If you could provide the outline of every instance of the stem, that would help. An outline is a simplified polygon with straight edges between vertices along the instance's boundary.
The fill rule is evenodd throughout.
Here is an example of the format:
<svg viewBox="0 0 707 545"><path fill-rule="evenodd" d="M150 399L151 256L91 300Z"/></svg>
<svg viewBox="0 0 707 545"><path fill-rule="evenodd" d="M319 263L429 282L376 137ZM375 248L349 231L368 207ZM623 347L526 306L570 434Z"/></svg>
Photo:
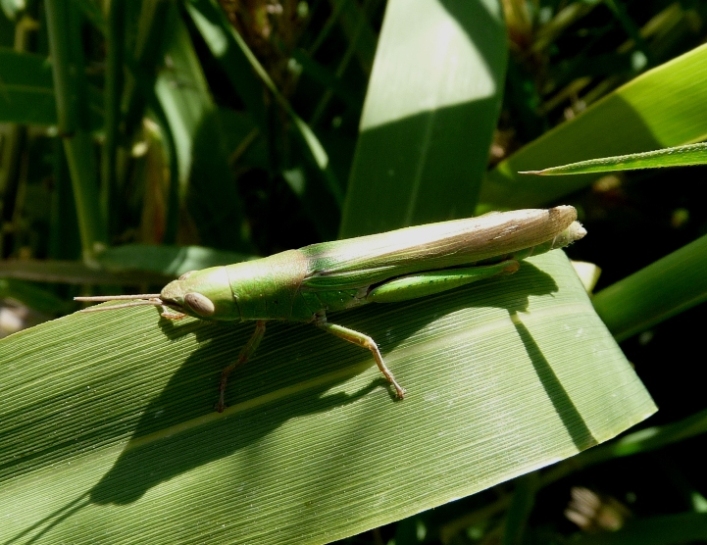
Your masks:
<svg viewBox="0 0 707 545"><path fill-rule="evenodd" d="M79 98L87 96L83 67L76 55L81 49L79 28L75 28L77 20L72 13L72 4L61 0L47 0L45 5L56 97L59 135L62 139L69 167L79 223L84 261L92 264L96 255L105 245L107 237L104 220L97 205L99 201L96 174L94 166L93 145L88 126L88 102Z"/></svg>
<svg viewBox="0 0 707 545"><path fill-rule="evenodd" d="M107 51L106 56L105 107L105 141L102 149L101 178L102 189L101 193L102 201L102 210L109 232L114 232L116 220L113 216L116 210L117 174L117 146L123 85L123 63L125 27L125 3L113 0L110 4L108 19L106 42Z"/></svg>

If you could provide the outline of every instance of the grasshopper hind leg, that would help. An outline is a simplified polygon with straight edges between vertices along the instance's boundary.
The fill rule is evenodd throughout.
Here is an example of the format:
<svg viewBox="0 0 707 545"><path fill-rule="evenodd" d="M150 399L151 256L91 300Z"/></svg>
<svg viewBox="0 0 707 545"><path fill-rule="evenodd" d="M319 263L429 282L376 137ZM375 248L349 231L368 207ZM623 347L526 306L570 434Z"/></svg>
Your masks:
<svg viewBox="0 0 707 545"><path fill-rule="evenodd" d="M375 341L369 336L357 331L335 324L328 323L325 313L321 312L316 315L314 324L318 327L329 333L342 339L370 350L379 369L384 376L396 391L396 397L400 399L404 398L406 391L396 380L393 374L385 364L379 349Z"/></svg>

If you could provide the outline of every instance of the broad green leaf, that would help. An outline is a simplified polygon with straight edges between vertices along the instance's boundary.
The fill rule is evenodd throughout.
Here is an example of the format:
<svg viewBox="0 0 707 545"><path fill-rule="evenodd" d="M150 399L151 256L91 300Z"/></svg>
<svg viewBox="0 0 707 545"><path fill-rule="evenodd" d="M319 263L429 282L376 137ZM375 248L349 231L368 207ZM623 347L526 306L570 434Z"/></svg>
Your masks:
<svg viewBox="0 0 707 545"><path fill-rule="evenodd" d="M691 144L693 145L680 146L647 152L594 159L558 166L545 168L535 171L525 171L520 174L532 174L544 176L552 176L568 174L599 173L643 169L702 165L707 163L707 144L703 143Z"/></svg>
<svg viewBox="0 0 707 545"><path fill-rule="evenodd" d="M506 35L498 2L492 1L411 3L405 0L391 0L387 6L360 125L360 133L348 188L340 237L348 237L385 231L393 228L469 216L473 214L500 105L506 60Z"/></svg>
<svg viewBox="0 0 707 545"><path fill-rule="evenodd" d="M324 543L434 507L552 463L611 438L655 412L655 406L593 308L562 252L554 252L528 260L517 274L448 293L403 304L375 305L330 317L333 321L368 333L380 343L386 361L409 393L405 401L395 402L367 352L305 324L272 324L253 360L233 375L228 392L229 409L220 415L213 411L220 369L233 360L252 332L252 324L218 325L187 319L176 323L159 319L156 309L140 308L72 315L11 336L0 343L0 503L3 507L2 543L133 543L137 542L202 543Z"/></svg>
<svg viewBox="0 0 707 545"><path fill-rule="evenodd" d="M636 78L609 95L572 120L561 125L524 147L489 173L481 192L480 203L486 208L506 207L511 209L544 205L590 184L596 177L591 175L535 178L519 175L518 171L537 170L550 166L621 154L644 152L704 140L707 133L707 117L701 114L707 99L707 87L703 84L707 73L707 45L703 45Z"/></svg>

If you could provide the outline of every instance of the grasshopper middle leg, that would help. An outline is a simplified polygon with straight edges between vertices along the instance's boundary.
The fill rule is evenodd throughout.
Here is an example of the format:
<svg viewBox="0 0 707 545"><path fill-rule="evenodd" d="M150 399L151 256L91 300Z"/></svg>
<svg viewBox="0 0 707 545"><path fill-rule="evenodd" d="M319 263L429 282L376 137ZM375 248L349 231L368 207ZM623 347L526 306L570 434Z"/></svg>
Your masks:
<svg viewBox="0 0 707 545"><path fill-rule="evenodd" d="M324 313L318 313L314 322L316 326L342 339L366 348L371 352L378 367L381 372L395 390L397 398L402 399L404 398L406 391L396 380L393 374L385 364L379 349L374 340L369 336L362 333L345 327L340 325L328 323Z"/></svg>

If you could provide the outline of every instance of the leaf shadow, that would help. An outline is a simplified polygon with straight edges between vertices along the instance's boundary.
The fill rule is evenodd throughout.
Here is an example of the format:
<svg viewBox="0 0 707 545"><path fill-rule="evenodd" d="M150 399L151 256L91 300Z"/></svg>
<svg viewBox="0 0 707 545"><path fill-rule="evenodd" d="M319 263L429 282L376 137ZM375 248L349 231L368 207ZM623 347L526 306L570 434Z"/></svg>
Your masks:
<svg viewBox="0 0 707 545"><path fill-rule="evenodd" d="M152 487L182 473L229 455L252 445L292 418L322 412L356 401L383 383L381 378L352 394L339 393L327 394L332 384L326 381L307 388L298 388L298 381L307 381L309 373L290 375L290 379L269 384L261 380L263 373L247 375L246 368L262 363L262 371L269 372L267 361L250 362L232 377L232 383L240 382L236 395L231 395L231 405L222 415L215 412L219 372L224 365L212 360L205 367L201 348L193 352L170 380L159 396L149 403L130 440L112 468L90 492L91 501L100 504L126 504L137 500ZM232 328L211 325L196 329L197 338L211 349L226 336L232 337ZM234 343L234 359L240 347ZM207 381L211 387L197 387ZM350 377L357 373L357 369L351 369ZM342 376L340 380L346 380L350 376ZM212 392L205 396L204 390Z"/></svg>

